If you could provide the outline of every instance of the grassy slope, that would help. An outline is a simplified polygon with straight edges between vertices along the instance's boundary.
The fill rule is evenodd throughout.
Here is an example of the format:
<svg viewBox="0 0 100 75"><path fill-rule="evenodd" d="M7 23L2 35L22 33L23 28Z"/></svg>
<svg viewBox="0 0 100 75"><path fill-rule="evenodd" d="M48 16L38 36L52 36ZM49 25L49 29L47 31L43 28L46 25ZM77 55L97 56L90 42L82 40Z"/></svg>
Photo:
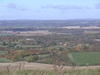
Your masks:
<svg viewBox="0 0 100 75"><path fill-rule="evenodd" d="M86 65L87 63L92 64L100 64L100 52L80 52L76 53L69 53L68 55L71 60L78 65Z"/></svg>

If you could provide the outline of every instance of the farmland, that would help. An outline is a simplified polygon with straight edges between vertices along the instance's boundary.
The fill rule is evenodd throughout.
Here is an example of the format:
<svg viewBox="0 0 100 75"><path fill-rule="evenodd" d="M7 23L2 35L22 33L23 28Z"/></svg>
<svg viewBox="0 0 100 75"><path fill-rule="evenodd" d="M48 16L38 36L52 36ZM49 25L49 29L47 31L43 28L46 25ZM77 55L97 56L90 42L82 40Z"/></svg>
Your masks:
<svg viewBox="0 0 100 75"><path fill-rule="evenodd" d="M99 28L100 24L99 26L100 20L99 19L89 20L86 19L85 21L85 19L81 20L76 20L78 19L74 20L0 20L0 28L25 28L23 29L28 28L41 27L45 27L43 28L48 27L60 27L73 26L89 27L90 26L98 26Z"/></svg>
<svg viewBox="0 0 100 75"><path fill-rule="evenodd" d="M39 35L46 35L51 34L53 33L45 30L39 31L41 30L37 31L20 31L22 32L18 31L14 32L15 31L1 31L0 34L2 36L10 36L15 35L22 36L26 36Z"/></svg>
<svg viewBox="0 0 100 75"><path fill-rule="evenodd" d="M76 53L83 52L99 52L100 50L100 42L95 40L95 39L99 39L100 37L98 34L98 33L89 34L85 34L83 30L83 32L80 30L72 29L72 30L70 29L70 31L73 31L69 33L69 31L69 30L65 30L65 32L68 32L68 33L64 34L58 34L56 33L58 30L53 31L52 29L52 33L55 32L55 34L48 34L44 35L44 34L37 35L39 33L36 33L36 35L31 35L26 36L22 35L22 36L16 34L12 35L4 36L0 36L1 37L0 42L0 57L2 58L6 58L15 62L16 61L25 61L32 62L45 63L52 64L56 61L58 61L62 63L63 61L65 64L66 65L76 65L69 59L68 54L72 52L78 52ZM39 31L31 31L33 33L34 32L41 32ZM26 31L27 35L30 32L29 30L28 33ZM25 33L25 31L24 30L24 33L22 32L20 32L24 34ZM5 32L8 33L12 33L10 32ZM95 65L97 64L92 64ZM43 32L45 32L44 30ZM81 32L78 32L79 31Z"/></svg>
<svg viewBox="0 0 100 75"><path fill-rule="evenodd" d="M14 61L4 58L0 58L0 62L3 63L13 62Z"/></svg>
<svg viewBox="0 0 100 75"><path fill-rule="evenodd" d="M95 65L100 64L100 60L99 55L100 57L100 52L88 52L84 53L86 52L82 53L84 52L81 52L77 53L69 53L69 55L68 55L72 61L78 65L90 65L97 64Z"/></svg>

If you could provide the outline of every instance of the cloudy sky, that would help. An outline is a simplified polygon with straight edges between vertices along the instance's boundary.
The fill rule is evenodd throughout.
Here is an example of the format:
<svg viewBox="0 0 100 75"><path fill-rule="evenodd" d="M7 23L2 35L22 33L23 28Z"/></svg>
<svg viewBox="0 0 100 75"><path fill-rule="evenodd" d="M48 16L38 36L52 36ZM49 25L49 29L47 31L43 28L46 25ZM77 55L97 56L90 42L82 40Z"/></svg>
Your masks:
<svg viewBox="0 0 100 75"><path fill-rule="evenodd" d="M100 19L100 0L0 0L0 20L14 20L21 19L36 20L59 20L74 19Z"/></svg>

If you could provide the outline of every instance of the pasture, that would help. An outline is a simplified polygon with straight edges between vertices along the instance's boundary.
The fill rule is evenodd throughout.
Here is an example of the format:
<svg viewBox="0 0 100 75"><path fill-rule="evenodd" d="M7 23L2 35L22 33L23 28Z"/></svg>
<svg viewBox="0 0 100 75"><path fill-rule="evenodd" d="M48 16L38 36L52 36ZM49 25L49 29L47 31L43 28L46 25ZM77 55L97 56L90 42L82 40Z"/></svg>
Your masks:
<svg viewBox="0 0 100 75"><path fill-rule="evenodd" d="M14 61L4 58L0 58L0 63L5 63L12 62Z"/></svg>
<svg viewBox="0 0 100 75"><path fill-rule="evenodd" d="M71 60L78 65L99 65L100 63L100 52L79 52L75 53L76 52L72 53L69 53L68 55Z"/></svg>
<svg viewBox="0 0 100 75"><path fill-rule="evenodd" d="M23 45L20 47L29 47L40 48L42 46L40 45Z"/></svg>

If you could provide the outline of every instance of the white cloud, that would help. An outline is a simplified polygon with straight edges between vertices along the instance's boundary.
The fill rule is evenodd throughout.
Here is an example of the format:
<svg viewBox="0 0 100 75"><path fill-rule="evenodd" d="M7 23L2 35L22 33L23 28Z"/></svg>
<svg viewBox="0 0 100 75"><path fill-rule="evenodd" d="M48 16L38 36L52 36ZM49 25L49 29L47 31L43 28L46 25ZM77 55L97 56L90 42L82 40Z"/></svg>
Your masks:
<svg viewBox="0 0 100 75"><path fill-rule="evenodd" d="M91 9L91 7L85 6L72 5L58 5L52 4L48 4L48 5L41 7L44 8L50 8L63 10L76 9L77 10L90 9Z"/></svg>

